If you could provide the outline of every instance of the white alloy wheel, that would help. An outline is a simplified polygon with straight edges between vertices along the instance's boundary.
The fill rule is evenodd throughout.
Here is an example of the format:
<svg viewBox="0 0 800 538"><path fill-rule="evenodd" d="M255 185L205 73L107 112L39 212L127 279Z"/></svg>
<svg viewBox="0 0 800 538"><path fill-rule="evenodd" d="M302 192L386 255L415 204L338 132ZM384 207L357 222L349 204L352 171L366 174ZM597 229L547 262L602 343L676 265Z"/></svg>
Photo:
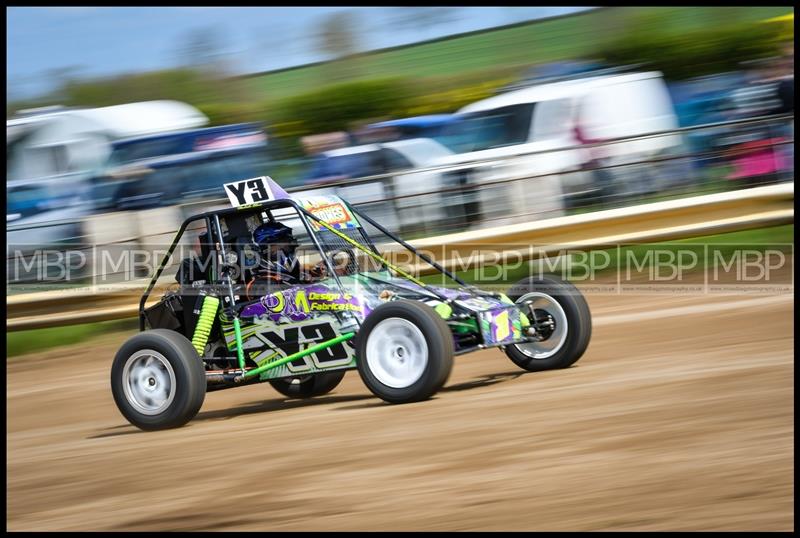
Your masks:
<svg viewBox="0 0 800 538"><path fill-rule="evenodd" d="M392 388L405 388L411 386L421 378L428 363L428 347L424 336L420 329L413 323L403 318L392 317L379 322L370 332L366 345L366 358L370 371L380 383Z"/></svg>
<svg viewBox="0 0 800 538"><path fill-rule="evenodd" d="M167 359L159 352L149 349L145 349L136 352L125 363L122 375L122 384L124 393L127 400L137 411L145 415L156 415L162 412L170 406L175 396L176 378L174 370Z"/></svg>

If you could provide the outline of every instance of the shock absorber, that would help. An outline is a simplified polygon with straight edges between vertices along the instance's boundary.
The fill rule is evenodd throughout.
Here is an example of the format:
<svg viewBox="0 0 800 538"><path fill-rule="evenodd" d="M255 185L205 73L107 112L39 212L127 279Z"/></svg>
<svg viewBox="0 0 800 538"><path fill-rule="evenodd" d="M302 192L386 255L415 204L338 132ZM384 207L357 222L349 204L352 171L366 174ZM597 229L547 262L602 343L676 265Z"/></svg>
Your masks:
<svg viewBox="0 0 800 538"><path fill-rule="evenodd" d="M201 311L197 322L192 340L192 344L200 356L202 356L215 319L216 313L220 302L218 298L213 296L208 295L204 297Z"/></svg>

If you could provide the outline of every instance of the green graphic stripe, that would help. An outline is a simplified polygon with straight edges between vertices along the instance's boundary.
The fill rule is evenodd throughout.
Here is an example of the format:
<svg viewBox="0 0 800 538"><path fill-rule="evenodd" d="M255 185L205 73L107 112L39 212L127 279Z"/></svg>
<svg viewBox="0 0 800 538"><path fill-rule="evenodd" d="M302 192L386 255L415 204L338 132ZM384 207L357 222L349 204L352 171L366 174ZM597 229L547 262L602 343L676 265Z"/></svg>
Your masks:
<svg viewBox="0 0 800 538"><path fill-rule="evenodd" d="M327 341L310 347L304 350L288 356L282 359L264 365L245 373L243 377L248 378L297 359L317 352L350 339L355 336L355 333L349 332Z"/></svg>

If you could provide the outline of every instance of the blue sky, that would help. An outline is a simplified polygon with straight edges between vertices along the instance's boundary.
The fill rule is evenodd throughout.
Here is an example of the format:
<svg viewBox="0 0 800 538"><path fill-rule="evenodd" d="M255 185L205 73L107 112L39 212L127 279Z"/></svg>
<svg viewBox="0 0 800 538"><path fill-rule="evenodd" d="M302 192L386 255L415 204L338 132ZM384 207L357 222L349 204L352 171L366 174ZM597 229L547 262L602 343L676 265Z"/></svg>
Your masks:
<svg viewBox="0 0 800 538"><path fill-rule="evenodd" d="M50 90L53 84L52 69L74 68L80 76L100 76L173 67L180 63L180 51L187 41L187 35L199 29L213 28L222 46L221 53L235 72L242 73L270 70L323 60L327 57L317 48L315 35L321 21L333 11L354 11L361 49L367 50L399 45L436 37L580 11L588 8L572 7L463 7L451 12L452 19L440 25L426 28L395 24L403 14L402 8L384 7L285 7L231 8L85 7L71 8L53 7L43 8L9 7L7 13L7 94L10 99L28 97Z"/></svg>

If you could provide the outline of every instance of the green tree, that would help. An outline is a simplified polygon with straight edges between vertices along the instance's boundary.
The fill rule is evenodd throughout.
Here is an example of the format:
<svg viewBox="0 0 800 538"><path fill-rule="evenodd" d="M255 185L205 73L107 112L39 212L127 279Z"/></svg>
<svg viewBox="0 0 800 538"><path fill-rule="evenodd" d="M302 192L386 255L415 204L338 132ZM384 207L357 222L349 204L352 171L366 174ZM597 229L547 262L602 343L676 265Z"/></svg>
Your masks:
<svg viewBox="0 0 800 538"><path fill-rule="evenodd" d="M739 69L742 62L778 54L779 39L778 32L774 26L763 24L735 24L686 32L671 30L666 20L666 15L651 13L638 16L630 21L625 32L599 50L597 55L612 64L617 65L644 63L650 68L662 71L667 79L682 79Z"/></svg>

